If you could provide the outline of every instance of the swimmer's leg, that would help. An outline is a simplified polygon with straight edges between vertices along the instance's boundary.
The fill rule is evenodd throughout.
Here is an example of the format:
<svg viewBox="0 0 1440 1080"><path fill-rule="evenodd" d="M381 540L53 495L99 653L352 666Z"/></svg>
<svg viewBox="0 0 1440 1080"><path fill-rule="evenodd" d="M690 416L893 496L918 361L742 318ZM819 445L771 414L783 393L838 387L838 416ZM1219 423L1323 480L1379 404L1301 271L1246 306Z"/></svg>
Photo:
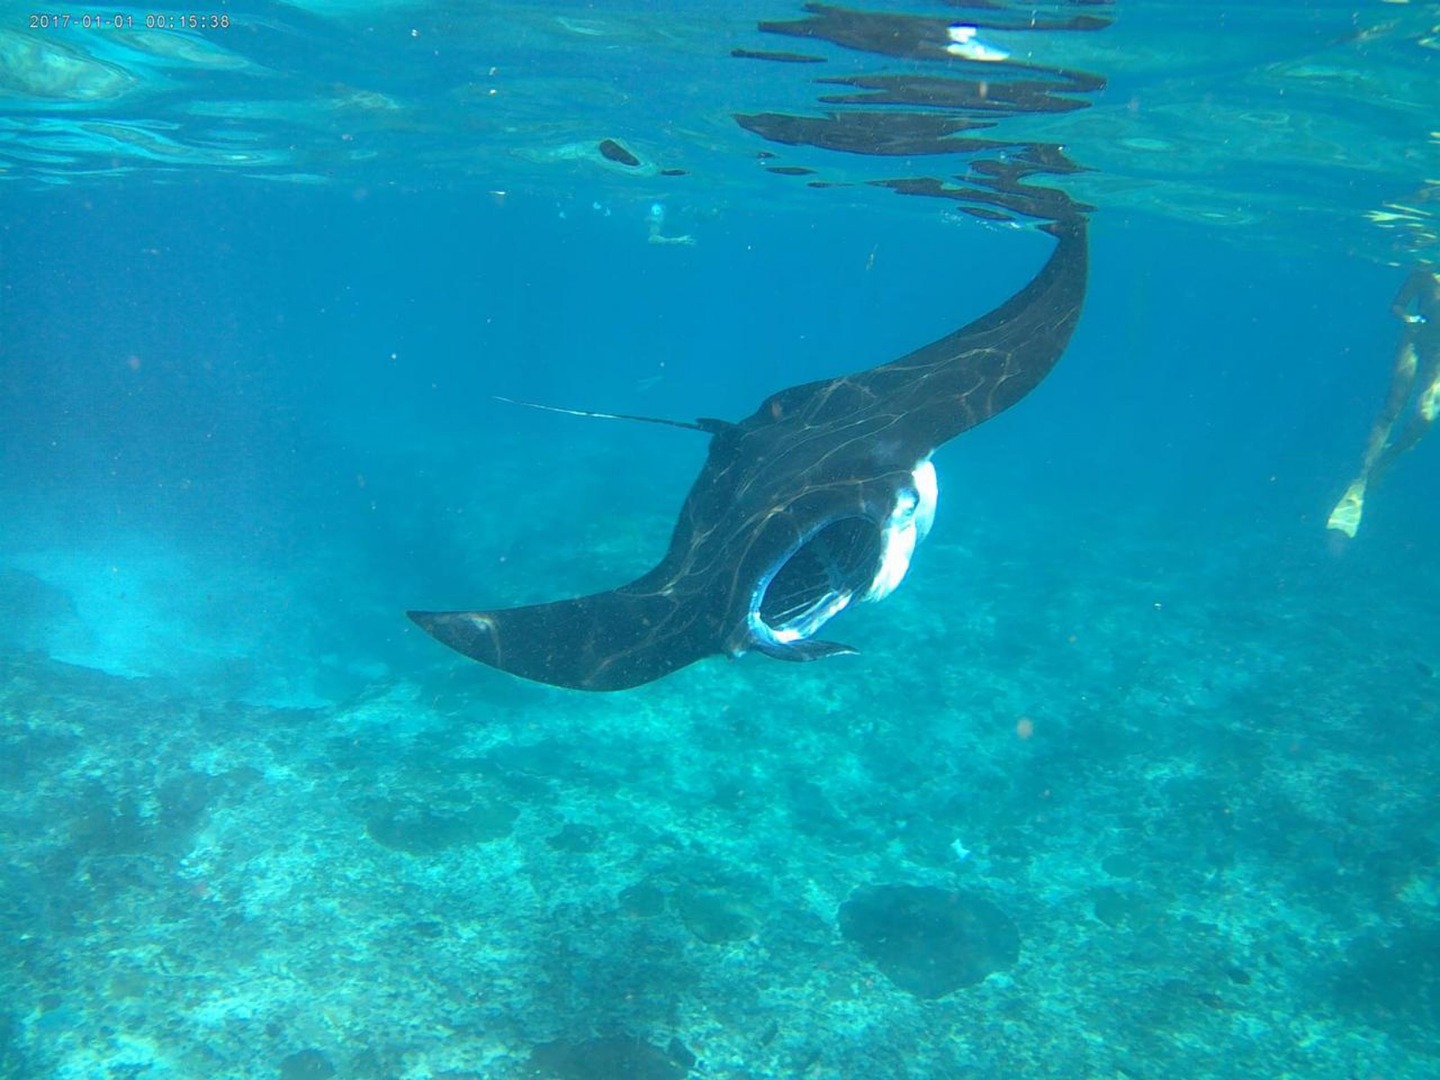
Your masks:
<svg viewBox="0 0 1440 1080"><path fill-rule="evenodd" d="M1367 484L1395 457L1387 448L1393 428L1409 396L1414 384L1418 361L1413 339L1406 333L1398 348L1387 399L1372 429L1359 475L1354 479L1327 519L1327 529L1337 530L1352 538L1356 535L1363 515Z"/></svg>
<svg viewBox="0 0 1440 1080"><path fill-rule="evenodd" d="M1427 364L1426 379L1416 401L1415 407L1398 437L1389 443L1376 461L1372 470L1372 474L1378 474L1386 469L1398 458L1415 446L1430 428L1440 414L1440 351Z"/></svg>

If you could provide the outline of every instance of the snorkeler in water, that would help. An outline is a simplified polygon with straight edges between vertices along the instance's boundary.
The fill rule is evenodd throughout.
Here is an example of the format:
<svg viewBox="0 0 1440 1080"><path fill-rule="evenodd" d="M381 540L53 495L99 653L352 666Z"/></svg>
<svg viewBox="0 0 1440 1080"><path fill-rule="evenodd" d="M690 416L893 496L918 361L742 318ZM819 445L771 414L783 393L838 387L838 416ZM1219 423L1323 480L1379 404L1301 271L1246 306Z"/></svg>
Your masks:
<svg viewBox="0 0 1440 1080"><path fill-rule="evenodd" d="M659 202L653 202L647 215L648 231L648 242L652 244L685 245L692 245L696 242L691 235L665 235L662 231L665 222L666 212L665 206Z"/></svg>
<svg viewBox="0 0 1440 1080"><path fill-rule="evenodd" d="M1326 527L1354 538L1361 521L1367 485L1399 457L1414 446L1440 414L1440 270L1433 266L1418 266L1410 274L1391 304L1391 311L1403 324L1387 399L1371 431L1360 472L1330 514ZM1399 433L1392 438L1396 423L1409 405L1412 411Z"/></svg>

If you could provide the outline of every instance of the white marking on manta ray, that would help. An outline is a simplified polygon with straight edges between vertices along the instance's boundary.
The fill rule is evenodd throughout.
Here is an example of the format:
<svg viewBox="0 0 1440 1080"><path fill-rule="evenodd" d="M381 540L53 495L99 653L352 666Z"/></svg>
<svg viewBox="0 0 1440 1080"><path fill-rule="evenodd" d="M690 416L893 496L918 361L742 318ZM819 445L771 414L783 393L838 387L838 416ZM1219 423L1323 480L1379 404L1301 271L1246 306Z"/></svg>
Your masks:
<svg viewBox="0 0 1440 1080"><path fill-rule="evenodd" d="M917 544L928 533L933 522L938 495L938 479L932 462L927 458L918 463L912 474L914 491L901 493L891 514L882 530L883 549L879 568L869 588L859 599L868 602L879 601L890 595L906 576Z"/></svg>

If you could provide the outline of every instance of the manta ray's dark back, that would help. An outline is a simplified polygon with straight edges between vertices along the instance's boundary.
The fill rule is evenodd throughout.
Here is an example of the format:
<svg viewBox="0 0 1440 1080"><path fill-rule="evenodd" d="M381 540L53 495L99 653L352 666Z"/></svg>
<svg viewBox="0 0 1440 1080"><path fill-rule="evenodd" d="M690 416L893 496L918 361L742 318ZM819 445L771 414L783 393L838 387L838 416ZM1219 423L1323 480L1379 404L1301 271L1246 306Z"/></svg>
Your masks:
<svg viewBox="0 0 1440 1080"><path fill-rule="evenodd" d="M1086 219L1077 214L1042 227L1058 241L1046 264L1025 288L989 314L896 360L851 375L779 390L742 423L700 422L713 435L707 460L684 502L666 556L650 573L618 589L570 600L508 609L408 614L433 637L474 660L541 683L587 690L620 690L650 682L706 656L759 650L784 659L809 660L852 649L813 637L818 628L853 601L882 599L899 581L934 509L935 481L929 458L935 448L1016 403L1046 378L1071 338L1086 294L1087 260Z"/></svg>

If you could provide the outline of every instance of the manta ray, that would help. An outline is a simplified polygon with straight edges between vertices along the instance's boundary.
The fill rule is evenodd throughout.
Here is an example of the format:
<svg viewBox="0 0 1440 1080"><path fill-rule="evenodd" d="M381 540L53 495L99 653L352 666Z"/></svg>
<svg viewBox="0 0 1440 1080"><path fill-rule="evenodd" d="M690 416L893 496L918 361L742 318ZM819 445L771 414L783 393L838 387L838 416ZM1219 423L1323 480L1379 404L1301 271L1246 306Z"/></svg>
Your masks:
<svg viewBox="0 0 1440 1080"><path fill-rule="evenodd" d="M639 579L610 591L546 604L489 610L407 613L425 632L469 658L526 679L579 690L617 691L649 683L708 656L757 652L789 661L810 661L856 650L815 635L852 603L882 600L898 586L933 519L939 487L931 456L937 447L1015 404L1046 378L1070 340L1085 296L1088 258L1085 220L1079 214L1041 226L1058 241L1048 260L1026 287L987 315L898 359L851 375L799 385L773 393L745 420L652 421L701 431L711 437L707 460L690 489L662 561ZM560 409L585 415L644 420L651 418Z"/></svg>

